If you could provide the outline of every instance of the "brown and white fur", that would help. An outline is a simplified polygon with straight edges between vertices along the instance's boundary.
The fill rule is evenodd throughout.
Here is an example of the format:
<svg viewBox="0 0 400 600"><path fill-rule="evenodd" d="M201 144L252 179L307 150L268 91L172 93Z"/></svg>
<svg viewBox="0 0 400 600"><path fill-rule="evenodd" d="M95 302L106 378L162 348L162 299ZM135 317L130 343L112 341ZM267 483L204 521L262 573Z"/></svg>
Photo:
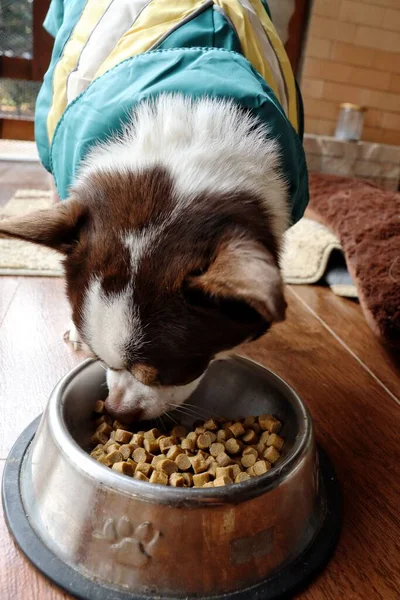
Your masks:
<svg viewBox="0 0 400 600"><path fill-rule="evenodd" d="M95 147L86 158L67 200L49 209L23 218L0 222L0 233L51 247L63 254L68 297L70 301L74 326L71 337L77 335L108 368L109 410L121 419L152 418L183 402L196 387L211 360L218 354L262 335L273 322L283 320L286 307L278 265L278 256L283 234L288 224L287 186L281 174L278 146L256 120L230 102L205 99L195 101L167 95L154 102L140 105L121 135Z"/></svg>

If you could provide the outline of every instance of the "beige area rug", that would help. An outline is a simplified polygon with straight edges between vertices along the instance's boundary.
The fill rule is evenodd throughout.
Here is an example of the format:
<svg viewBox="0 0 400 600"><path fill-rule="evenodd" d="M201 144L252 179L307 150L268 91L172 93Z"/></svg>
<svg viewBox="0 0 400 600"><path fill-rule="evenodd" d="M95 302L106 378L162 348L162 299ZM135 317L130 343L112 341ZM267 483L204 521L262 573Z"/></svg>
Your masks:
<svg viewBox="0 0 400 600"><path fill-rule="evenodd" d="M61 265L61 258L59 254L53 250L18 240L10 239L0 239L0 275L42 276L49 277L61 277L63 273ZM8 204L0 210L0 218L24 215L34 211L46 208L51 205L51 196L50 192L39 190L18 190Z"/></svg>
<svg viewBox="0 0 400 600"><path fill-rule="evenodd" d="M285 282L291 284L312 284L320 281L326 271L331 253L335 250L341 250L340 243L334 234L323 225L309 219L304 218L287 232L282 259L282 269ZM8 239L0 239L0 275L12 275L58 277L63 276L60 255L53 250L16 240ZM4 208L0 211L0 218L24 215L37 210L49 207L51 203L51 197L50 192L35 190L19 190ZM357 297L355 287L338 283L331 286L332 291L338 295Z"/></svg>
<svg viewBox="0 0 400 600"><path fill-rule="evenodd" d="M329 272L331 276L327 277L329 261L334 251L344 252L337 237L324 225L307 218L303 218L286 232L284 246L281 261L282 272L285 283L290 284L313 284L319 282L325 275L331 289L336 295L353 298L358 298L356 286L348 281L347 270L343 268L331 268Z"/></svg>

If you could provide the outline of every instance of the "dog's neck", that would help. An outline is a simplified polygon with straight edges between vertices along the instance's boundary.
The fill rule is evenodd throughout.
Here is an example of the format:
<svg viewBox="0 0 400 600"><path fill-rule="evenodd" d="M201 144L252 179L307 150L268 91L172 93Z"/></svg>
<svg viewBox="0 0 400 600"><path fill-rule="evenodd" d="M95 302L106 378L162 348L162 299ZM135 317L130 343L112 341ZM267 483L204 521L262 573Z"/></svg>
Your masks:
<svg viewBox="0 0 400 600"><path fill-rule="evenodd" d="M200 194L235 194L245 192L260 199L261 209L266 211L275 239L280 240L288 225L289 219L287 186L281 171L279 149L276 141L269 138L267 129L248 114L229 101L205 99L195 102L180 96L164 96L155 103L145 103L140 105L121 134L94 148L85 159L80 174L80 181L94 173L103 171L115 173L124 172L138 173L157 166L166 170L173 180L177 199L176 211L180 203L186 205Z"/></svg>

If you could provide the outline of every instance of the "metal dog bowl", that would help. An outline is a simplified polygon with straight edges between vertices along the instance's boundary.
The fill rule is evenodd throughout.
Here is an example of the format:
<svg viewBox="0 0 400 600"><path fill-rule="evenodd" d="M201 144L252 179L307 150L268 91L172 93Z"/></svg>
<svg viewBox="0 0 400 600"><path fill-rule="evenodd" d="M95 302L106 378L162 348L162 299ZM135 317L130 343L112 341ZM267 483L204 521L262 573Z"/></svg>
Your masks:
<svg viewBox="0 0 400 600"><path fill-rule="evenodd" d="M336 479L326 455L316 450L311 417L297 394L281 379L256 363L240 357L212 363L190 402L200 407L203 414L230 416L272 413L282 421L285 444L281 459L269 473L245 482L216 489L171 488L138 481L112 471L92 459L86 452L93 427L91 415L94 401L106 395L104 370L98 362L87 360L67 374L55 388L39 426L36 420L21 436L10 453L3 476L3 499L9 527L20 547L34 564L61 587L79 598L120 600L131 598L277 598L304 584L327 560L334 547L340 528L340 505Z"/></svg>

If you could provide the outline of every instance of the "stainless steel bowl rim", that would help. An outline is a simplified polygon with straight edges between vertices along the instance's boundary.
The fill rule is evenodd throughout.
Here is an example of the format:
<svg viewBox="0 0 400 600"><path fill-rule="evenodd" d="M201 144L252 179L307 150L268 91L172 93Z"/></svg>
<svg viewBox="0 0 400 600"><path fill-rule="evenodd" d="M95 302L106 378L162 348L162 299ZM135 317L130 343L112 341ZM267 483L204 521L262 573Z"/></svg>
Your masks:
<svg viewBox="0 0 400 600"><path fill-rule="evenodd" d="M77 374L96 361L92 359L86 359L65 375L55 387L51 394L47 408L49 425L52 431L53 437L61 453L68 458L75 468L104 487L111 489L132 497L159 504L170 504L190 506L209 504L238 503L261 495L273 489L281 483L296 467L312 442L312 432L313 428L310 414L295 391L280 377L262 365L245 357L237 355L233 358L250 363L266 371L288 391L296 403L296 410L301 414L304 425L304 434L296 439L291 450L278 467L271 469L268 473L237 484L216 488L174 488L140 481L115 472L96 461L76 443L66 427L63 417L63 399L66 388Z"/></svg>

